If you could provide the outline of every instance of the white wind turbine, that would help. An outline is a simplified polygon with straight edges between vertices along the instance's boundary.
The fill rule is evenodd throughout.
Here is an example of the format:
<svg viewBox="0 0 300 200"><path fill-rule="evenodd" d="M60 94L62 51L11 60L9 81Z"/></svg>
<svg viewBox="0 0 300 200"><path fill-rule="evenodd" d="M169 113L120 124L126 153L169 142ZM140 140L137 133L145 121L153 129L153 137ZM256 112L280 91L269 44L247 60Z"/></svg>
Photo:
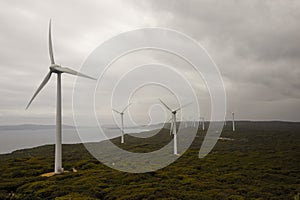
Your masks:
<svg viewBox="0 0 300 200"><path fill-rule="evenodd" d="M232 112L232 131L235 131L235 123L234 112Z"/></svg>
<svg viewBox="0 0 300 200"><path fill-rule="evenodd" d="M119 114L120 114L121 118L121 143L124 143L124 123L123 119L125 110L132 104L130 102L121 112L114 109L111 109L114 111Z"/></svg>
<svg viewBox="0 0 300 200"><path fill-rule="evenodd" d="M186 104L181 107L177 108L178 109L173 110L169 107L160 99L159 99L162 104L172 113L172 117L171 130L174 136L174 154L177 155L178 155L177 146L177 132L176 128L177 130L176 123L176 115L177 111L178 111L187 106L191 104L191 103Z"/></svg>
<svg viewBox="0 0 300 200"><path fill-rule="evenodd" d="M73 70L69 68L60 66L55 63L54 59L52 43L51 34L51 21L50 19L49 26L49 52L51 64L49 68L49 72L48 73L36 91L26 107L26 109L28 109L33 100L47 83L51 77L52 73L56 73L57 75L57 100L56 121L56 133L55 154L55 166L54 170L55 174L58 174L63 173L62 162L62 115L61 106L62 108L61 101L61 75L62 73L66 73L91 79L96 80L96 79Z"/></svg>
<svg viewBox="0 0 300 200"><path fill-rule="evenodd" d="M200 120L202 120L202 130L205 130L205 118L204 117L200 117Z"/></svg>

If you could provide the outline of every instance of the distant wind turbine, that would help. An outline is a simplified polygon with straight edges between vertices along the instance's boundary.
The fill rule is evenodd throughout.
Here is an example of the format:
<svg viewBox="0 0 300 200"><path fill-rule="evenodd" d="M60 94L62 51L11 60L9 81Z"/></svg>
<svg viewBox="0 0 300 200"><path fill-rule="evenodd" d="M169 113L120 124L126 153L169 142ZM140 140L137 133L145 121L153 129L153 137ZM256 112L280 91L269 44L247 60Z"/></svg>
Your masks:
<svg viewBox="0 0 300 200"><path fill-rule="evenodd" d="M202 130L205 130L205 118L204 117L200 117L200 120L202 120Z"/></svg>
<svg viewBox="0 0 300 200"><path fill-rule="evenodd" d="M176 115L177 111L178 111L187 106L191 104L191 103L186 104L181 107L177 108L178 109L173 110L166 104L160 99L159 99L162 104L172 113L172 120L171 129L173 133L174 137L174 154L177 155L178 155L177 144L177 138L176 121Z"/></svg>
<svg viewBox="0 0 300 200"><path fill-rule="evenodd" d="M235 123L234 112L232 112L232 130L234 133L235 129Z"/></svg>
<svg viewBox="0 0 300 200"><path fill-rule="evenodd" d="M131 103L127 105L121 112L114 109L111 109L114 111L119 114L120 114L121 118L121 143L124 143L124 123L123 119L125 110L131 105Z"/></svg>
<svg viewBox="0 0 300 200"><path fill-rule="evenodd" d="M36 91L26 107L26 109L28 109L34 99L42 89L47 83L51 77L52 73L56 73L57 75L57 100L56 121L56 133L55 154L55 166L54 170L55 174L58 174L63 173L62 162L62 113L61 108L62 110L61 99L61 75L62 73L66 73L91 79L96 80L96 79L66 67L62 67L62 66L56 64L54 59L52 43L51 34L51 21L50 19L49 26L49 52L51 64L49 68L49 72L48 73Z"/></svg>

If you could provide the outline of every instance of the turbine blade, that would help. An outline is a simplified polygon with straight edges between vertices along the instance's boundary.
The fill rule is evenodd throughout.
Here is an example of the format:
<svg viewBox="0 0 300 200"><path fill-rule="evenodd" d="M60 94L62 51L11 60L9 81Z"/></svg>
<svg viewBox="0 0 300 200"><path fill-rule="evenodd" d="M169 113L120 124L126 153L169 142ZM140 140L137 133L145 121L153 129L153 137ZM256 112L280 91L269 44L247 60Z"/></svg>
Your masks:
<svg viewBox="0 0 300 200"><path fill-rule="evenodd" d="M130 103L123 109L122 113L124 113L124 111L133 103Z"/></svg>
<svg viewBox="0 0 300 200"><path fill-rule="evenodd" d="M97 80L95 78L88 76L84 74L71 69L66 67L59 67L61 68L57 68L57 70L63 73L66 73L82 77L88 78L93 80Z"/></svg>
<svg viewBox="0 0 300 200"><path fill-rule="evenodd" d="M182 106L176 109L175 111L179 111L179 110L192 104L194 102L190 102L190 103L185 104Z"/></svg>
<svg viewBox="0 0 300 200"><path fill-rule="evenodd" d="M37 95L39 93L49 80L51 76L52 72L48 72L48 73L40 85L37 90L34 94L33 96L26 107L27 110L28 108L34 99Z"/></svg>
<svg viewBox="0 0 300 200"><path fill-rule="evenodd" d="M111 109L114 111L120 114L122 113L114 109Z"/></svg>
<svg viewBox="0 0 300 200"><path fill-rule="evenodd" d="M55 64L53 52L52 42L51 33L51 20L50 18L49 25L49 52L51 63L51 64Z"/></svg>
<svg viewBox="0 0 300 200"><path fill-rule="evenodd" d="M167 106L160 98L159 100L168 110L172 112L172 109Z"/></svg>

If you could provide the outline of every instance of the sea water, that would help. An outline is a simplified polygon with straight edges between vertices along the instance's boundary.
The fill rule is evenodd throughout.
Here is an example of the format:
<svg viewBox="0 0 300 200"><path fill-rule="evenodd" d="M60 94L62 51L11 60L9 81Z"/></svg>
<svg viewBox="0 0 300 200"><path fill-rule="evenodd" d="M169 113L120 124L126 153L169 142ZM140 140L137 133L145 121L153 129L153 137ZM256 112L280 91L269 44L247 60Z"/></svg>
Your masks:
<svg viewBox="0 0 300 200"><path fill-rule="evenodd" d="M22 130L0 130L0 154L9 153L16 150L35 147L48 144L55 144L55 134L56 136L55 128L51 128L49 129L44 129ZM63 137L63 144L69 144L89 142L97 142L111 138L117 137L121 135L121 132L119 128L103 128L100 131L99 128L85 127L80 127L80 135L75 127L69 127L67 128L63 128L62 139ZM124 133L137 133L146 131L150 130L140 127L134 128L126 128Z"/></svg>

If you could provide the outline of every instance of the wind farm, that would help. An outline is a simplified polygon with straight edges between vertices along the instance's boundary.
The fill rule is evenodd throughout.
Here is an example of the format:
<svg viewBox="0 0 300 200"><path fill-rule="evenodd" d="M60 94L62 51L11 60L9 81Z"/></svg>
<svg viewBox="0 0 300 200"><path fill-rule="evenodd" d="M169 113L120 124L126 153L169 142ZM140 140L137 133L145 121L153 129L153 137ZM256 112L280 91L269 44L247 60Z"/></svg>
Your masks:
<svg viewBox="0 0 300 200"><path fill-rule="evenodd" d="M200 197L213 198L235 196L246 198L251 198L255 196L281 198L289 197L293 198L297 193L293 192L298 189L297 182L299 175L295 172L298 168L297 155L299 136L297 132L300 127L300 123L280 122L261 122L239 121L239 127L234 134L229 126L223 130L222 137L235 139L233 140L219 140L211 154L203 159L197 159L198 151L206 133L199 128L197 136L192 145L177 162L167 167L154 172L136 174L121 172L110 168L97 161L85 148L83 144L63 144L62 158L69 173L64 173L50 177L40 177L41 174L49 172L53 167L54 151L54 145L46 145L29 149L15 151L10 154L0 154L1 174L0 193L1 197L14 193L15 198L22 199L30 195L42 198L108 198L112 197L121 198L138 198L163 197L189 199ZM127 135L126 140L122 147L135 153L155 151L173 140L173 136L169 136L169 125L154 136L149 138L139 138ZM115 145L120 145L120 136L111 140ZM271 193L274 188L278 188L281 194ZM107 141L101 141L99 145L107 146ZM240 190L248 191L247 193L239 194ZM285 174L277 174L284 170ZM78 172L72 172L72 167ZM216 191L216 187L223 188ZM234 186L237 190L231 190ZM236 161L232 165L232 160ZM210 176L206 174L216 174ZM129 183L134 182L134 186ZM176 190L172 189L176 186Z"/></svg>
<svg viewBox="0 0 300 200"><path fill-rule="evenodd" d="M118 132L103 140L76 144L63 144L62 101L62 74L69 74L96 81L93 77L55 63L50 20L48 30L48 42L50 62L49 71L33 95L26 107L26 111L50 79L53 73L57 75L56 90L57 94L56 105L55 145L45 145L27 149L22 149L6 154L0 154L0 177L2 181L0 185L0 199L54 199L58 197L62 199L161 199L165 198L176 199L252 199L257 197L268 198L299 198L297 191L299 176L296 172L299 168L297 157L299 148L298 144L300 127L299 123L236 120L235 112L231 112L231 123L226 124L226 115L223 121L213 121L203 113L199 116L187 116L183 114L183 109L188 109L192 103L178 105L173 109L174 102L158 100L163 109L168 113L164 123L135 127L138 133L131 134L132 128L124 122L124 116L130 106L134 108L135 104L129 103L123 109L109 108L120 117ZM128 173L119 171L101 163L85 146L95 147L100 146L106 150L103 156L115 159L111 164L114 168L121 164L134 169L134 164L130 160L120 163L124 156L111 148L111 144L135 155L147 154L158 151L168 145L172 145L172 151L166 151L164 155L166 159L171 156L176 157L177 161L156 171L152 171L145 173ZM216 139L216 145L206 158L198 159L198 150L206 141ZM190 147L184 151L179 148L182 144L184 136L188 137L193 131L196 135ZM220 136L207 136L212 126L221 123L225 125ZM34 125L23 125L17 127L9 126L0 127L0 131L22 130L26 128L32 131ZM152 162L141 156L140 162L150 167L158 164ZM44 128L52 132L51 126L36 126L37 132ZM112 126L107 126L106 133L115 130L116 123ZM139 135L152 135L146 138L138 138ZM141 127L154 127L146 131ZM73 138L77 128L73 127ZM275 188L278 193L271 193ZM284 158L285 162L281 162Z"/></svg>
<svg viewBox="0 0 300 200"><path fill-rule="evenodd" d="M24 0L20 1L0 1L1 10L0 53L0 200L195 200L300 200L300 194L300 67L300 46L299 31L300 1L221 1L217 3L213 1L119 1L34 1Z"/></svg>

